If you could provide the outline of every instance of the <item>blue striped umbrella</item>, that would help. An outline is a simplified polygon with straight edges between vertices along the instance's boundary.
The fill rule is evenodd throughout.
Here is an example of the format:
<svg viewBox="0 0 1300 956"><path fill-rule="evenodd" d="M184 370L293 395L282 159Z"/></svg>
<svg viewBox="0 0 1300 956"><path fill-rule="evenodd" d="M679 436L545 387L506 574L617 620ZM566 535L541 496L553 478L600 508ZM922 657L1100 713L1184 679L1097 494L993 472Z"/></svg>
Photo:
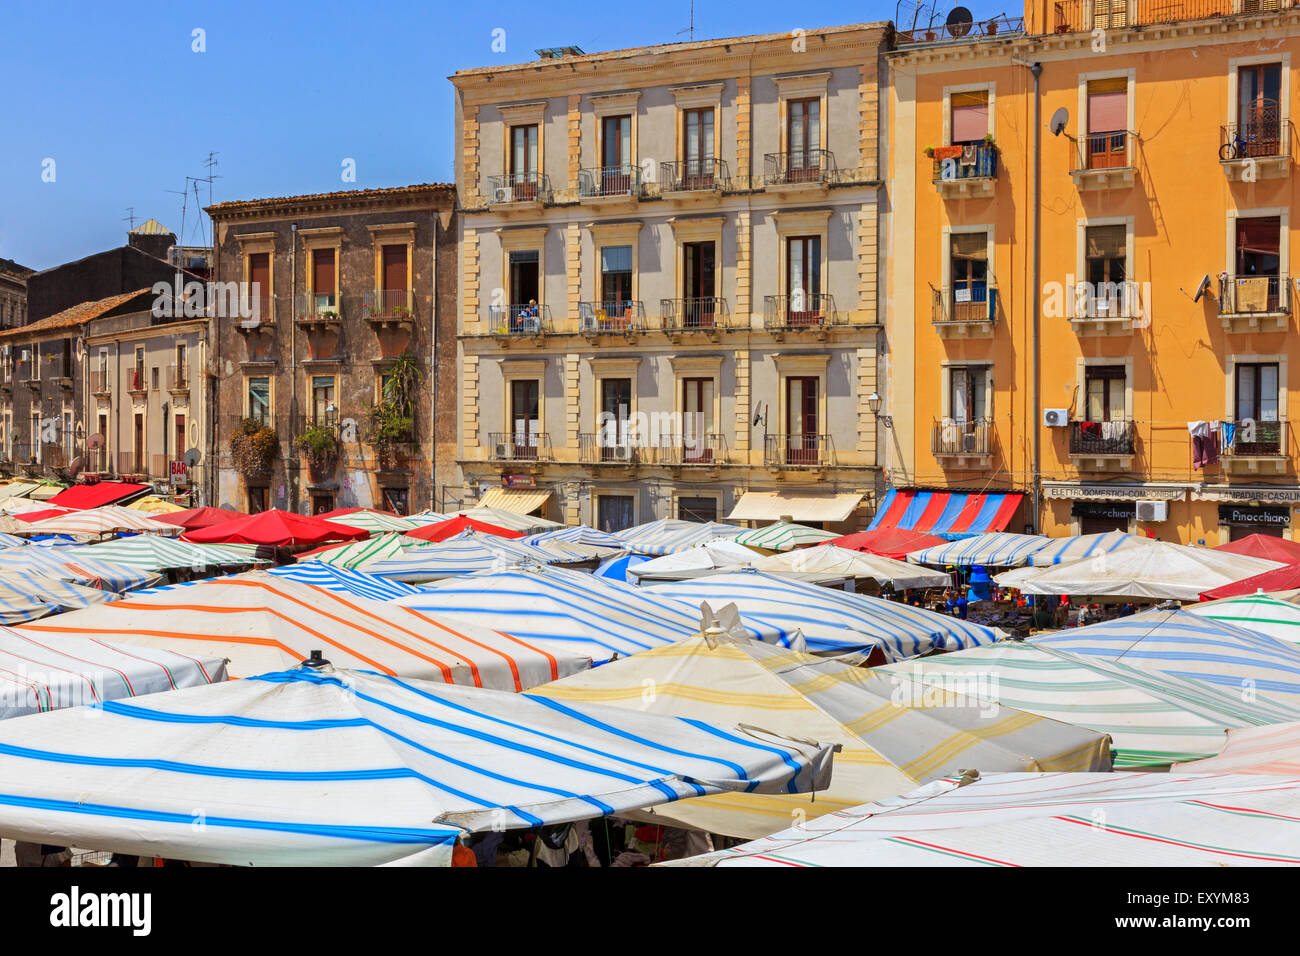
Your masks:
<svg viewBox="0 0 1300 956"><path fill-rule="evenodd" d="M588 526L581 525L570 527L566 527L536 534L520 539L524 543L537 546L546 541L555 541L603 547L623 548L626 544L617 535L597 530Z"/></svg>
<svg viewBox="0 0 1300 956"><path fill-rule="evenodd" d="M668 554L704 543L717 537L734 537L747 529L715 522L697 522L674 519L660 519L618 532L615 536L632 552L638 554L656 556Z"/></svg>
<svg viewBox="0 0 1300 956"><path fill-rule="evenodd" d="M1061 564L1109 553L1128 547L1139 546L1151 540L1117 530L1109 532L1050 539L1047 545L1029 554L1025 562L1032 567Z"/></svg>
<svg viewBox="0 0 1300 956"><path fill-rule="evenodd" d="M35 571L49 576L111 591L120 592L151 586L163 580L161 575L118 563L102 561L84 554L77 554L75 546L61 545L57 546L30 546L20 549L0 550L0 571Z"/></svg>
<svg viewBox="0 0 1300 956"><path fill-rule="evenodd" d="M115 597L113 593L77 584L32 571L0 571L0 623L13 624L34 620L52 614L105 602Z"/></svg>
<svg viewBox="0 0 1300 956"><path fill-rule="evenodd" d="M1118 660L1135 667L1199 680L1242 694L1258 693L1300 696L1300 647L1223 621L1200 617L1187 611L1158 610L1033 638L1033 642L1083 655Z"/></svg>
<svg viewBox="0 0 1300 956"><path fill-rule="evenodd" d="M701 616L698 608L630 586L581 572L558 568L531 567L458 577L426 586L417 593L397 600L398 605L484 625L546 648L550 641L570 652L590 656L595 663L604 663L616 655L626 656L699 634ZM776 643L784 635L775 628L752 623L747 629L752 637Z"/></svg>
<svg viewBox="0 0 1300 956"><path fill-rule="evenodd" d="M527 564L543 564L562 563L567 559L562 555L489 534L478 534L470 530L440 542L407 551L403 555L371 564L367 569L372 574L401 581L424 582L465 574Z"/></svg>
<svg viewBox="0 0 1300 956"><path fill-rule="evenodd" d="M1015 567L1024 564L1032 554L1050 544L1051 539L1038 535L1026 535L1007 532L997 532L983 534L910 553L906 556L909 562L937 566L974 566Z"/></svg>
<svg viewBox="0 0 1300 956"><path fill-rule="evenodd" d="M828 588L782 576L746 569L653 586L644 589L698 606L701 601L716 607L733 602L748 621L776 627L788 634L801 630L810 651L839 651L879 646L887 659L893 661L915 657L936 650L956 650L994 642L998 635L993 629L904 604Z"/></svg>
<svg viewBox="0 0 1300 956"><path fill-rule="evenodd" d="M267 569L270 574L333 591L378 600L391 600L415 593L417 589L405 584L368 573L319 562L303 562Z"/></svg>

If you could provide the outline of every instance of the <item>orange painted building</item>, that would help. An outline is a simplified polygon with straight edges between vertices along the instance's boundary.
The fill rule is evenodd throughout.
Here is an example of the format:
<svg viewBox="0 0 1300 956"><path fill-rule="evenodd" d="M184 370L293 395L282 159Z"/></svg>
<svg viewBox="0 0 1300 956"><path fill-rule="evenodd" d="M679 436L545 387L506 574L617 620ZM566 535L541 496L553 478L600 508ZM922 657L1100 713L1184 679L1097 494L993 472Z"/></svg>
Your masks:
<svg viewBox="0 0 1300 956"><path fill-rule="evenodd" d="M1297 287L1290 246L1297 200L1296 133L1290 118L1298 82L1291 54L1300 49L1300 11L1287 0L1226 0L1152 5L1135 0L1029 4L1025 20L976 23L964 38L900 33L888 56L887 103L887 324L880 448L890 488L1025 494L1007 530L1067 534L1123 528L1174 541L1216 544L1256 530L1291 536L1293 508L1300 507L1300 437L1288 418L1290 384L1300 386L1295 309Z"/></svg>

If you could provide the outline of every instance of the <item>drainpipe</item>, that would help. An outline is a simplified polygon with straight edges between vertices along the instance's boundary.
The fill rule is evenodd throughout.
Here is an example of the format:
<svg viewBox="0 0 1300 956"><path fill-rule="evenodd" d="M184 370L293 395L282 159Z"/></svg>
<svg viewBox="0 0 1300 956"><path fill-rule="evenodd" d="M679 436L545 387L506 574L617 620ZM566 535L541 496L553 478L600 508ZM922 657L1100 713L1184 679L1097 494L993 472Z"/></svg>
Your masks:
<svg viewBox="0 0 1300 956"><path fill-rule="evenodd" d="M432 219L433 232L431 282L432 287L431 310L431 357L430 372L431 394L430 419L431 453L429 481L429 510L436 510L434 506L438 475L437 461L439 429L438 404L438 342L439 304L438 289L439 239L442 232L440 213L435 201ZM459 268L459 244L457 244L457 265ZM380 492L380 507L383 507L381 487Z"/></svg>
<svg viewBox="0 0 1300 956"><path fill-rule="evenodd" d="M1042 67L1041 62L1034 62L1030 68L1034 81L1034 145L1035 157L1033 209L1032 268L1033 283L1030 292L1032 304L1033 412L1032 422L1033 448L1032 496L1033 504L1032 530L1038 533L1041 511L1041 434L1040 353L1040 231L1041 209L1041 115L1040 82Z"/></svg>
<svg viewBox="0 0 1300 956"><path fill-rule="evenodd" d="M290 485L286 502L289 511L299 512L299 472L292 431L293 424L298 407L297 388L296 323L292 318L296 291L296 247L297 223L291 223L290 274L290 285L289 306L291 316L290 327L291 348L290 353L291 387L291 400L289 414L290 432L288 446L291 452L286 458L286 475ZM339 269L342 264L336 263L334 268Z"/></svg>

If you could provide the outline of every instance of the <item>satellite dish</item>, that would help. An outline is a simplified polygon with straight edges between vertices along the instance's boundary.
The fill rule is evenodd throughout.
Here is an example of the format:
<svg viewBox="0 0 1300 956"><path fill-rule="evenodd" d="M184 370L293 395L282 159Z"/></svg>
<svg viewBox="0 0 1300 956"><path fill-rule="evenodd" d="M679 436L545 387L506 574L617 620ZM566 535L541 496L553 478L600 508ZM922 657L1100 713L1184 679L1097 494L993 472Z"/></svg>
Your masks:
<svg viewBox="0 0 1300 956"><path fill-rule="evenodd" d="M1068 110L1063 107L1057 110L1050 119L1049 127L1054 136L1058 136L1063 132L1068 122L1069 116Z"/></svg>
<svg viewBox="0 0 1300 956"><path fill-rule="evenodd" d="M96 450L102 448L104 445L104 436L100 433L94 433L87 438L87 447L92 450Z"/></svg>
<svg viewBox="0 0 1300 956"><path fill-rule="evenodd" d="M1198 286L1193 298L1193 302L1199 302L1204 295L1209 291L1211 284L1210 276L1206 273L1203 277Z"/></svg>
<svg viewBox="0 0 1300 956"><path fill-rule="evenodd" d="M192 468L198 464L202 458L202 454L198 448L189 448L184 455L184 460L187 467Z"/></svg>
<svg viewBox="0 0 1300 956"><path fill-rule="evenodd" d="M952 37L965 37L971 29L973 20L972 14L966 7L956 6L949 15L946 22L945 28Z"/></svg>

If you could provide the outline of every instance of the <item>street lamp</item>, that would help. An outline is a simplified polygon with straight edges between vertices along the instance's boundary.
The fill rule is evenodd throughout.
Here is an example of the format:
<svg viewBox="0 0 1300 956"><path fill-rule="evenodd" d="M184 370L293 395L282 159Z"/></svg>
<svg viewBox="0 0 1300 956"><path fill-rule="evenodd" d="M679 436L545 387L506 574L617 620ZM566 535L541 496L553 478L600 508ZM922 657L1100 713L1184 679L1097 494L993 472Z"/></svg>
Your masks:
<svg viewBox="0 0 1300 956"><path fill-rule="evenodd" d="M893 421L891 415L880 415L880 409L882 404L882 400L878 393L873 391L867 399L868 407L879 423L887 429L893 430Z"/></svg>

